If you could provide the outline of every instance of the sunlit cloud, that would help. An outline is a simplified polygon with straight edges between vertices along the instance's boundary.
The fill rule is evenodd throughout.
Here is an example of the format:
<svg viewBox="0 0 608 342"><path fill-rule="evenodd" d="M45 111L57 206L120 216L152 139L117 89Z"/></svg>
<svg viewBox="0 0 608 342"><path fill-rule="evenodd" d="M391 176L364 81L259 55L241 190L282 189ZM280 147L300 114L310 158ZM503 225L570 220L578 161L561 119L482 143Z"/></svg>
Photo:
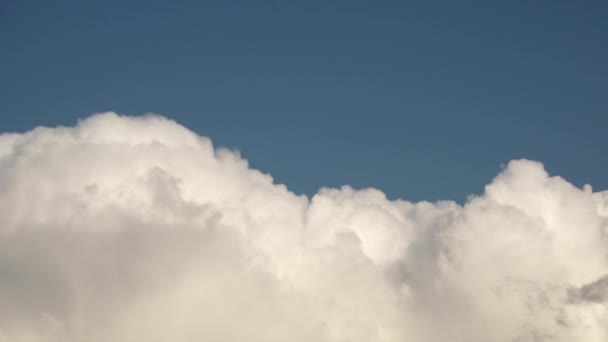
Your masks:
<svg viewBox="0 0 608 342"><path fill-rule="evenodd" d="M0 135L0 341L5 342L248 341L349 341L354 342L397 341L516 342L559 341L607 342L608 336L608 191L593 192L590 186L579 189L558 176L550 176L538 161L511 160L479 196L471 197L467 203L391 201L377 189L323 188L311 198L292 194L285 185L274 184L271 176L250 168L238 152L214 148L211 141L166 118L154 115L130 117L104 112L83 120L73 127L37 128L25 133Z"/></svg>

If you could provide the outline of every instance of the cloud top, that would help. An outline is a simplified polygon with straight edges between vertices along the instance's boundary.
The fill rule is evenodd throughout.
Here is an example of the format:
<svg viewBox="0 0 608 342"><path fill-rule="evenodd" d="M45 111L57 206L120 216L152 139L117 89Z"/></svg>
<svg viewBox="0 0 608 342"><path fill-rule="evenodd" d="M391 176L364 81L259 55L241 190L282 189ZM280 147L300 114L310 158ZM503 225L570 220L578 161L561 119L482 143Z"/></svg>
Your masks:
<svg viewBox="0 0 608 342"><path fill-rule="evenodd" d="M512 160L482 193L462 205L449 201L431 202L390 201L379 189L323 188L311 198L294 195L285 186L274 184L272 177L251 168L235 151L214 148L211 141L162 116L130 117L105 112L83 120L74 127L37 128L23 134L0 134L0 342L130 341L314 341L325 342L420 341L502 342L575 341L600 342L608 340L608 192L593 192L589 186L579 189L560 177L550 176L539 162Z"/></svg>

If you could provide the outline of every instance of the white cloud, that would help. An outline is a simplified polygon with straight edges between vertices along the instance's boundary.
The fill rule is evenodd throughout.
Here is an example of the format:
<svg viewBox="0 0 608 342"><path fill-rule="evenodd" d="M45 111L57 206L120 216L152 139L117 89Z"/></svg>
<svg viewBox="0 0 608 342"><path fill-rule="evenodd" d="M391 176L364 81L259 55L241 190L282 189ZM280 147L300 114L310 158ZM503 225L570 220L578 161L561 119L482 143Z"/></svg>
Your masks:
<svg viewBox="0 0 608 342"><path fill-rule="evenodd" d="M38 128L24 134L0 134L0 342L262 341L366 341L425 341L500 342L573 341L600 342L608 341L608 192L592 192L590 186L580 190L561 178L549 176L539 163L526 160L511 161L481 194L462 206L452 202L426 202L390 201L378 189L322 189L310 200L273 183L271 177L249 168L247 162L233 151L214 149L210 141L161 116L126 117L107 112L82 120L76 127Z"/></svg>

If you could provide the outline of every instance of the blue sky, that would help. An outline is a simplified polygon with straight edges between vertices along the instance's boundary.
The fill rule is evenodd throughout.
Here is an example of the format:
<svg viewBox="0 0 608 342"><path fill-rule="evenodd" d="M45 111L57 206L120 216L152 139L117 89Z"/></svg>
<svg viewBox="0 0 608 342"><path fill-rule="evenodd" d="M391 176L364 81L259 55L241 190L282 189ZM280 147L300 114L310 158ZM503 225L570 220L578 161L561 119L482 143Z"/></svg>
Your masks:
<svg viewBox="0 0 608 342"><path fill-rule="evenodd" d="M94 112L111 111L128 114L159 113L172 118L221 145L239 149L252 164L296 192L312 194L321 186L378 187L394 198L463 200L469 193L477 193L512 158L528 158L542 161L549 171L579 185L590 182L596 190L608 189L607 129L608 125L608 5L601 1L226 1L27 1L5 0L0 2L0 131L23 131L37 125L67 125Z"/></svg>

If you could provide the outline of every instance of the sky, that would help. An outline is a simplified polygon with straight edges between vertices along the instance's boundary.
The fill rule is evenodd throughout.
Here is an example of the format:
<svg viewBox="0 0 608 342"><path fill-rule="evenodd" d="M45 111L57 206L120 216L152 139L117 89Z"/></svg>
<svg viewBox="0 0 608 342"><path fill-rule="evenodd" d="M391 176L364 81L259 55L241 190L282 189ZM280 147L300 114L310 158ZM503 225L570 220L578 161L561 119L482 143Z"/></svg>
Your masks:
<svg viewBox="0 0 608 342"><path fill-rule="evenodd" d="M0 1L0 342L138 341L315 342L539 342L608 342L608 155L605 151L608 6L600 2L532 1L479 2L297 1Z"/></svg>
<svg viewBox="0 0 608 342"><path fill-rule="evenodd" d="M156 113L169 117L222 145L240 150L253 166L269 173L297 193L314 194L320 186L380 187L392 198L464 200L470 193L480 193L487 182L511 159L526 158L542 161L551 172L562 175L580 187L587 182L601 189L608 188L605 128L608 124L607 5L602 1L377 1L86 1L29 1L1 0L0 5L0 128L4 131L26 131L38 125L72 125L93 113L111 111L133 115Z"/></svg>

